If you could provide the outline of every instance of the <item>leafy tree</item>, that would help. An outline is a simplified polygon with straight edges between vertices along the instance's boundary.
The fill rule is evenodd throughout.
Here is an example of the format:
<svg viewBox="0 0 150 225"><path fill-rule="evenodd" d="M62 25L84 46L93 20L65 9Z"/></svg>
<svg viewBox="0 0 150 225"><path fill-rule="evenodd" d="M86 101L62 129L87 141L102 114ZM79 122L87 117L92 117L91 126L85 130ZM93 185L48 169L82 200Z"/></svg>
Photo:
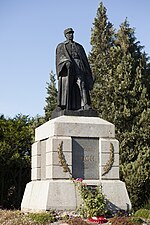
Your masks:
<svg viewBox="0 0 150 225"><path fill-rule="evenodd" d="M31 135L32 131L31 120L26 116L19 115L12 119L10 118L7 119L3 116L0 117L0 169L1 167L0 174L0 194L1 192L0 200L0 204L2 207L13 208L19 208L22 198L24 190L26 183L30 181L30 173L31 169L30 162L31 149L32 139Z"/></svg>
<svg viewBox="0 0 150 225"><path fill-rule="evenodd" d="M46 88L47 90L46 105L44 108L45 112L45 118L47 122L51 117L52 112L55 108L57 104L57 91L56 84L55 73L54 75L53 71L51 71L50 76L50 83L47 82L47 86Z"/></svg>
<svg viewBox="0 0 150 225"><path fill-rule="evenodd" d="M136 208L140 207L149 197L148 189L150 185L150 174L149 170L150 164L149 156L150 148L150 140L149 136L150 124L150 70L148 58L139 42L136 42L136 39L134 29L130 28L127 18L121 25L117 33L109 32L110 36L106 32L106 22L102 24L103 19L107 22L106 11L102 3L100 3L92 32L91 38L92 50L89 58L94 75L96 76L95 87L92 94L93 105L98 111L101 117L115 124L116 130L116 136L120 143L120 165L121 179L125 181L129 192L133 207ZM105 39L102 34L106 34L107 40L110 41L104 42ZM110 30L112 32L112 26Z"/></svg>
<svg viewBox="0 0 150 225"><path fill-rule="evenodd" d="M36 141L35 140L35 129L46 122L46 121L44 116L37 115L34 117L30 118L31 122L31 134L32 142Z"/></svg>

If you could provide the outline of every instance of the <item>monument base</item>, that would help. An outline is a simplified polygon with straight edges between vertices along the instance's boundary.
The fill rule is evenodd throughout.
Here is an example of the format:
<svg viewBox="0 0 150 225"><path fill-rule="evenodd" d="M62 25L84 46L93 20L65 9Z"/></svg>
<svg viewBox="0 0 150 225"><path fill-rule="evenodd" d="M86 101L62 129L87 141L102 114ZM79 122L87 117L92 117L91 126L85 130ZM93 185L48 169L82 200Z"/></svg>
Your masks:
<svg viewBox="0 0 150 225"><path fill-rule="evenodd" d="M24 211L44 211L52 209L57 210L75 210L79 204L78 201L76 189L74 185L75 184L72 184L70 180L60 180L56 181L52 180L45 180L41 181L32 181L27 184L21 206L21 210Z"/></svg>
<svg viewBox="0 0 150 225"><path fill-rule="evenodd" d="M81 203L81 199L79 195L78 191L74 184L69 180L46 180L44 181L32 181L27 184L21 206L21 210L27 212L36 212L54 210L60 210L75 211L79 207ZM125 185L122 181L117 180L113 181L101 181L102 187L103 192L108 200L108 209L114 212L120 210L130 210L131 206L127 191ZM99 181L83 181L90 185L99 185Z"/></svg>
<svg viewBox="0 0 150 225"><path fill-rule="evenodd" d="M110 211L114 212L122 210L128 211L131 210L131 204L126 188L125 183L121 181L117 180L105 180L101 181L103 189L103 193L104 193L108 201L108 205L107 207Z"/></svg>
<svg viewBox="0 0 150 225"><path fill-rule="evenodd" d="M61 210L69 210L73 211L77 209L81 202L78 192L70 179L70 174L64 170L64 168L60 162L66 161L67 165L74 179L78 178L82 178L87 185L97 185L102 184L103 192L108 200L108 208L114 211L121 210L127 210L131 209L131 203L124 183L119 180L119 142L115 138L115 126L107 121L104 120L97 117L75 116L68 116L64 115L51 120L36 128L35 133L35 142L32 146L32 159L31 182L27 184L21 206L22 211L43 211L52 209Z"/></svg>

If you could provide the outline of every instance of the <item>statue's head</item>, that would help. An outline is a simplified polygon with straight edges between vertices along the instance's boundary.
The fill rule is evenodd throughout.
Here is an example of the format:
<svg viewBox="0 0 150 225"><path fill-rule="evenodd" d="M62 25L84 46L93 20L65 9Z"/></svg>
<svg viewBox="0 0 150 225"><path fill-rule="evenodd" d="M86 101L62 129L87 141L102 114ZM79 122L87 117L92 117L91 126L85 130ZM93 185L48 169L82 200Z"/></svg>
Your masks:
<svg viewBox="0 0 150 225"><path fill-rule="evenodd" d="M74 30L72 28L68 28L64 30L64 34L67 40L73 40L73 38Z"/></svg>

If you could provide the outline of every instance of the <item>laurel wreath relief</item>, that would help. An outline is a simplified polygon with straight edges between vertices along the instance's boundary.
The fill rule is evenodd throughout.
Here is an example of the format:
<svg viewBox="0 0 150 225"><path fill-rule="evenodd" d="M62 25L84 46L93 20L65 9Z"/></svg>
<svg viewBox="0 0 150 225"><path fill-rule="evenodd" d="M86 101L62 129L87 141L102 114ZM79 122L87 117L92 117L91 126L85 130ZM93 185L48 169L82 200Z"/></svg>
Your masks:
<svg viewBox="0 0 150 225"><path fill-rule="evenodd" d="M58 153L59 163L62 168L63 168L63 172L67 173L68 171L71 176L72 174L68 165L66 161L65 156L63 152L63 142L62 140L58 148Z"/></svg>
<svg viewBox="0 0 150 225"><path fill-rule="evenodd" d="M107 162L103 168L103 171L102 176L103 176L108 173L111 169L114 162L114 147L112 143L110 143L110 153L109 158Z"/></svg>
<svg viewBox="0 0 150 225"><path fill-rule="evenodd" d="M58 153L59 163L65 173L68 172L69 172L70 175L72 175L72 174L68 165L65 158L63 151L63 141L62 141L59 146L58 149ZM108 173L111 169L114 162L114 147L112 143L110 143L110 151L109 158L107 162L103 168L103 171L102 176L103 176Z"/></svg>

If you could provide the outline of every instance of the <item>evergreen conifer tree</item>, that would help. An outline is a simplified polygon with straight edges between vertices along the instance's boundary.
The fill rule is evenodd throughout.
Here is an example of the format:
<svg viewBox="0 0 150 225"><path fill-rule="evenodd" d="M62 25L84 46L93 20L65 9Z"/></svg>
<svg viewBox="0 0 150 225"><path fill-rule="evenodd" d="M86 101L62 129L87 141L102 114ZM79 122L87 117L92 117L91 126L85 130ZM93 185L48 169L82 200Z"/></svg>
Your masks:
<svg viewBox="0 0 150 225"><path fill-rule="evenodd" d="M116 100L118 100L113 103L116 107L115 116L111 121L115 123L117 133L117 137L120 141L120 151L121 173L121 177L126 183L130 196L133 206L135 209L141 206L147 201L149 197L150 179L150 174L149 170L150 166L150 140L149 136L150 124L150 115L149 111L150 107L149 91L148 90L147 79L149 79L147 75L149 73L148 64L148 59L145 53L142 52L143 47L136 40L134 32L134 29L130 28L129 24L126 19L118 31L116 37L116 43L115 43L119 50L121 57L118 58L118 64L114 72L115 76L115 92ZM121 103L117 106L117 102ZM143 159L141 159L143 155Z"/></svg>
<svg viewBox="0 0 150 225"><path fill-rule="evenodd" d="M98 8L96 17L93 24L93 27L91 35L91 41L92 49L89 55L89 60L91 67L95 80L94 88L92 92L91 93L91 97L93 106L98 112L101 117L102 117L103 108L105 108L105 97L104 93L107 93L107 85L109 77L109 73L111 69L111 65L110 50L112 47L114 43L114 30L113 26L108 20L106 13L106 9L103 4L102 2L101 2ZM103 104L100 103L103 102Z"/></svg>
<svg viewBox="0 0 150 225"><path fill-rule="evenodd" d="M55 73L54 75L53 71L51 71L50 76L50 83L47 82L47 86L46 88L47 90L46 105L44 108L45 114L45 120L48 121L51 117L52 112L55 108L57 104L57 91L56 84Z"/></svg>
<svg viewBox="0 0 150 225"><path fill-rule="evenodd" d="M112 25L107 21L106 10L101 2L98 9L93 28L91 38L92 49L89 57L92 69L95 76L96 77L95 84L92 95L93 106L98 110L100 117L114 123L116 128L116 137L120 143L120 163L121 179L125 181L129 192L133 207L137 208L146 202L149 197L150 179L150 143L149 133L150 127L150 94L149 86L150 76L149 63L146 54L142 51L143 47L136 40L134 29L130 28L127 18L121 25L117 33L115 35Z"/></svg>

